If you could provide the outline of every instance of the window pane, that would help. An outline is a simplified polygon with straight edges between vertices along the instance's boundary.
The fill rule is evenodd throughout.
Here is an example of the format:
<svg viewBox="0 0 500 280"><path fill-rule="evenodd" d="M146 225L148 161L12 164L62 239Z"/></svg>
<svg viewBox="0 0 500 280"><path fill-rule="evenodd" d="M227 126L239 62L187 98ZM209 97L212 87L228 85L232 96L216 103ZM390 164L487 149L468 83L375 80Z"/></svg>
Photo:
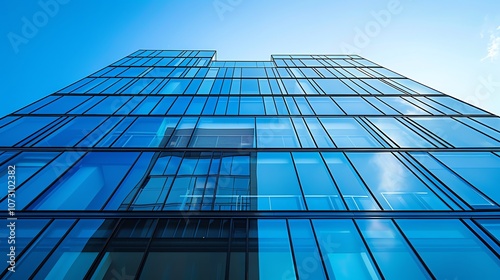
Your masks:
<svg viewBox="0 0 500 280"><path fill-rule="evenodd" d="M489 137L457 121L451 118L446 117L432 118L421 118L413 117L411 119L440 137L455 147L500 147L500 141Z"/></svg>
<svg viewBox="0 0 500 280"><path fill-rule="evenodd" d="M344 115L344 114L340 108L334 103L330 97L308 97L307 99L311 105L317 116L318 115Z"/></svg>
<svg viewBox="0 0 500 280"><path fill-rule="evenodd" d="M402 219L397 221L403 232L426 264L437 279L496 279L500 274L500 260L463 224L458 220L419 220L415 219L407 220Z"/></svg>
<svg viewBox="0 0 500 280"><path fill-rule="evenodd" d="M382 113L376 109L364 99L360 97L335 97L333 98L348 115L382 115Z"/></svg>
<svg viewBox="0 0 500 280"><path fill-rule="evenodd" d="M103 117L94 117L78 116L62 127L58 128L57 130L46 137L35 145L37 147L71 147L78 143L82 139L87 136L88 133L92 131L103 122L107 118Z"/></svg>
<svg viewBox="0 0 500 280"><path fill-rule="evenodd" d="M319 153L309 152L294 152L292 154L299 179L305 198L307 204L308 210L345 210L345 207L342 202L330 175Z"/></svg>
<svg viewBox="0 0 500 280"><path fill-rule="evenodd" d="M329 169L347 205L350 210L380 210L380 209L362 181L356 173L352 166L346 158L343 153L331 152L324 152L322 154Z"/></svg>
<svg viewBox="0 0 500 280"><path fill-rule="evenodd" d="M245 148L254 147L254 118L225 118L201 118L197 126L194 134L189 146L192 147L213 147L236 148Z"/></svg>
<svg viewBox="0 0 500 280"><path fill-rule="evenodd" d="M289 224L290 234L293 246L295 261L300 279L326 279L325 271L324 271L318 248L316 244L314 234L309 220L301 219L303 220L289 220Z"/></svg>
<svg viewBox="0 0 500 280"><path fill-rule="evenodd" d="M262 97L241 97L240 100L240 109L239 113L242 115L263 115L264 113L264 106L263 102Z"/></svg>
<svg viewBox="0 0 500 280"><path fill-rule="evenodd" d="M431 148L435 146L429 142L424 138L411 129L404 125L395 118L388 117L384 118L378 118L372 117L367 119L374 124L378 128L397 145L392 145L393 147L410 148L414 147Z"/></svg>
<svg viewBox="0 0 500 280"><path fill-rule="evenodd" d="M472 152L472 153L456 152L452 153L439 152L431 154L451 169L467 181L488 196L498 204L500 204L500 193L498 190L498 182L500 182L500 157L494 155L490 153L482 153Z"/></svg>
<svg viewBox="0 0 500 280"><path fill-rule="evenodd" d="M9 147L14 146L16 143L38 131L48 124L57 119L58 118L52 117L21 117L21 118L5 126L0 129L0 135L8 135L8 137L0 137L0 146L4 146Z"/></svg>
<svg viewBox="0 0 500 280"><path fill-rule="evenodd" d="M305 209L297 177L290 154L281 152L276 153L268 152L261 152L257 154L257 183L258 205L258 210L301 210Z"/></svg>
<svg viewBox="0 0 500 280"><path fill-rule="evenodd" d="M114 191L117 185L126 174L133 162L137 159L138 153L115 152L111 155L105 152L95 152L88 154L66 174L62 177L31 206L30 209L47 210L100 210L104 203Z"/></svg>
<svg viewBox="0 0 500 280"><path fill-rule="evenodd" d="M356 220L356 221L364 238L383 274L386 279L399 279L404 275L404 279L431 279L431 278L401 234L391 220L372 219Z"/></svg>
<svg viewBox="0 0 500 280"><path fill-rule="evenodd" d="M455 174L440 162L427 153L412 153L412 156L424 166L428 170L433 174L452 191L474 208L478 209L496 207L492 201L479 192L470 184ZM457 157L452 161L463 161L465 157ZM448 155L444 155L444 157L454 157L452 152Z"/></svg>
<svg viewBox="0 0 500 280"><path fill-rule="evenodd" d="M161 147L165 146L166 142L172 134L178 121L178 118L147 117L142 117L137 119L123 134L113 145L113 147Z"/></svg>
<svg viewBox="0 0 500 280"><path fill-rule="evenodd" d="M355 94L357 93L343 83L342 80L338 79L313 79L326 94Z"/></svg>
<svg viewBox="0 0 500 280"><path fill-rule="evenodd" d="M257 147L262 148L271 148L300 147L300 145L290 120L289 118L257 118Z"/></svg>
<svg viewBox="0 0 500 280"><path fill-rule="evenodd" d="M346 153L354 166L385 210L449 210L449 208L413 173L404 165L391 153L363 153L365 152L355 153Z"/></svg>
<svg viewBox="0 0 500 280"><path fill-rule="evenodd" d="M361 148L370 147L382 147L382 145L377 142L375 138L368 133L355 119L351 118L320 118L321 122L330 136L333 140L337 147L363 147Z"/></svg>
<svg viewBox="0 0 500 280"><path fill-rule="evenodd" d="M320 246L322 256L330 279L381 279L371 258L360 236L351 220L313 220L313 223L317 239Z"/></svg>

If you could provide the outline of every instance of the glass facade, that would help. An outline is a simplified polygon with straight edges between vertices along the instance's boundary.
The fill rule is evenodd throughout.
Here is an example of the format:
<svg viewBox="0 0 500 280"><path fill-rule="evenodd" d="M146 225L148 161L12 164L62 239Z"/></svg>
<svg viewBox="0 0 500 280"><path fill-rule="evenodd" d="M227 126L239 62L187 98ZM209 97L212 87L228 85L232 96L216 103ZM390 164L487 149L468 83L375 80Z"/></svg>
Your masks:
<svg viewBox="0 0 500 280"><path fill-rule="evenodd" d="M2 182L11 181L15 166L15 199L6 191L0 195L0 208L16 210L15 272L10 271L8 255L0 278L5 279L388 279L499 279L500 268L500 118L403 76L356 55L273 55L270 61L217 61L215 51L187 50L140 50L52 94L0 119L0 175ZM9 227L0 227L1 236L9 236ZM1 242L2 252L12 251L5 242Z"/></svg>

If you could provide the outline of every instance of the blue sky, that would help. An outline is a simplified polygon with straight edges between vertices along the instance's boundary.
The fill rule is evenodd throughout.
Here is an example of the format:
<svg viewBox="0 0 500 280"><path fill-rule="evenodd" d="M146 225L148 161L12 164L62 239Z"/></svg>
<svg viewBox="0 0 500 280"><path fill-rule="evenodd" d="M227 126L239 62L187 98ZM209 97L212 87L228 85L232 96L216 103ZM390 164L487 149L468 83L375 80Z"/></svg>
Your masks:
<svg viewBox="0 0 500 280"><path fill-rule="evenodd" d="M500 0L478 1L386 0L346 1L240 0L146 1L116 0L111 1L85 0L51 0L29 1L6 0L1 2L1 35L0 52L2 66L1 70L0 116L10 113L75 81L139 49L217 49L219 60L269 60L271 54L286 53L305 54L357 53L381 65L494 113L500 116Z"/></svg>

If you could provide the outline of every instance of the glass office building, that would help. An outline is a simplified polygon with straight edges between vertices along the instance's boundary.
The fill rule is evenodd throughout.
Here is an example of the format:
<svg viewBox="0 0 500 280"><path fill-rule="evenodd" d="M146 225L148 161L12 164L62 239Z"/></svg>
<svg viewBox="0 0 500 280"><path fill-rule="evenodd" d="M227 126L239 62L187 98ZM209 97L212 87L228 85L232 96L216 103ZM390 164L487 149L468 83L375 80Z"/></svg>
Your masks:
<svg viewBox="0 0 500 280"><path fill-rule="evenodd" d="M500 279L500 118L355 55L273 55L270 61L217 61L214 51L178 51L140 50L52 94L0 119L0 177L5 190L1 193L0 207L7 225L1 227L2 279L419 279ZM15 272L8 270L13 265L10 251L14 251ZM15 249L8 242L14 231Z"/></svg>

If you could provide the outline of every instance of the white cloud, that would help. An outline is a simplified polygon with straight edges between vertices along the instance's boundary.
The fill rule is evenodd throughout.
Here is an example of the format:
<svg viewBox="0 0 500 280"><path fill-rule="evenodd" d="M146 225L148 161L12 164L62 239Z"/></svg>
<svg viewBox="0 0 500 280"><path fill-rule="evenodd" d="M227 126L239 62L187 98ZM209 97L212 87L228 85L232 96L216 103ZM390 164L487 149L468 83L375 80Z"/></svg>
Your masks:
<svg viewBox="0 0 500 280"><path fill-rule="evenodd" d="M487 51L487 55L483 58L480 60L483 61L487 59L491 60L495 60L499 57L500 51L500 26L496 27L496 32L492 32L490 35L488 47Z"/></svg>

